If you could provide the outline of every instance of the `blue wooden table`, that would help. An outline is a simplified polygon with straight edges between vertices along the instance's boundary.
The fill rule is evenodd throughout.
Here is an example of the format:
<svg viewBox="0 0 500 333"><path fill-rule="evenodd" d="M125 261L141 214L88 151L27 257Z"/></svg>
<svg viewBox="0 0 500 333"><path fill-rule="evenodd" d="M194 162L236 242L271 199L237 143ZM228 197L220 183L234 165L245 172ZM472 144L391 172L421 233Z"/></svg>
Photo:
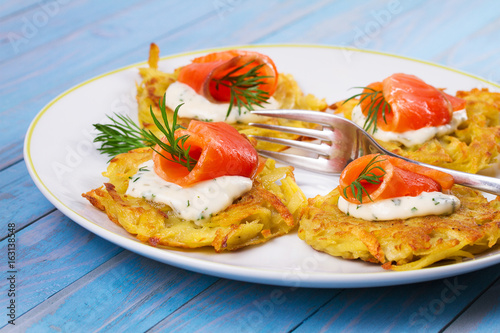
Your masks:
<svg viewBox="0 0 500 333"><path fill-rule="evenodd" d="M22 153L24 136L31 120L52 99L72 86L104 72L145 60L149 44L155 41L165 55L221 46L253 44L306 43L343 46L387 52L442 64L500 83L500 1L450 1L310 1L240 0L180 1L130 0L114 1L80 0L3 0L0 4L0 166L1 265L0 294L1 331L62 332L117 331L223 331L240 332L391 331L500 332L500 265L445 279L398 286L354 289L323 289L282 287L241 282L195 273L151 260L128 251L96 236L64 216L37 189L28 174ZM9 258L9 239L15 239L15 257Z"/></svg>

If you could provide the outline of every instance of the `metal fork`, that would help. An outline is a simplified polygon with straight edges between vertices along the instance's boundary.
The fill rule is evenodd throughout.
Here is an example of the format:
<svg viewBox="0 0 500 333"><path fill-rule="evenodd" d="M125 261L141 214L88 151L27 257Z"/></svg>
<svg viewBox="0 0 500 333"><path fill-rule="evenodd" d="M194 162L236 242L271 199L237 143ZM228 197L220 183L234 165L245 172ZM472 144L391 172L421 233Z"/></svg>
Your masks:
<svg viewBox="0 0 500 333"><path fill-rule="evenodd" d="M319 124L323 126L321 130L316 129L300 128L258 123L250 123L250 125L261 128L274 130L304 136L321 140L321 143L317 143L305 141L298 141L271 137L253 136L255 139L280 144L313 154L315 156L304 156L293 154L263 150L258 150L259 154L297 167L325 174L339 175L346 166L355 159L364 155L378 153L397 157L416 164L445 172L453 176L455 183L500 196L500 179L442 168L412 160L402 157L386 150L377 143L369 134L356 124L342 117L323 112L300 110L260 110L251 112L257 115L295 120Z"/></svg>

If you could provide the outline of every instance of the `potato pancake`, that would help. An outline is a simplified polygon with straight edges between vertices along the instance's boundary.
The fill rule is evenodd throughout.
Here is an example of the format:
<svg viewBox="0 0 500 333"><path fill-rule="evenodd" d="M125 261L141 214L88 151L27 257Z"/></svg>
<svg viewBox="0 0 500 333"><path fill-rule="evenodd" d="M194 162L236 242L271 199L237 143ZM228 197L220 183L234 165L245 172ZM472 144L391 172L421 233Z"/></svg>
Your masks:
<svg viewBox="0 0 500 333"><path fill-rule="evenodd" d="M460 91L455 95L466 100L466 109L468 120L452 133L441 137L436 137L420 145L408 147L396 142L385 142L376 140L386 149L401 156L422 162L447 168L471 173L475 173L490 166L495 163L500 151L500 93L491 92L487 89L473 89L469 91ZM357 100L351 100L346 103L338 102L331 106L338 113L343 113L346 118L351 119L351 112L358 102Z"/></svg>
<svg viewBox="0 0 500 333"><path fill-rule="evenodd" d="M367 221L349 216L339 210L337 206L339 195L337 188L325 196L318 196L309 200L308 206L303 210L300 218L299 237L316 250L347 259L360 259L368 262L381 263L383 268L401 271L419 269L444 260L460 261L491 248L500 241L500 196L490 202L478 192L455 184L451 193L460 199L461 207L449 216L429 216L380 222Z"/></svg>
<svg viewBox="0 0 500 333"><path fill-rule="evenodd" d="M148 63L149 67L140 68L139 73L142 78L142 82L137 87L137 95L139 123L141 127L151 130L156 136L161 135L156 127L150 114L150 105L157 118L161 118L159 103L168 87L177 80L179 69L171 73L166 73L158 69L159 49L153 44L150 50L149 59ZM278 101L280 109L298 109L320 111L324 111L327 107L327 102L323 99L319 99L310 94L304 95L298 84L291 74L279 74L277 87L272 97ZM234 123L233 126L241 133L247 135L252 135L271 136L296 140L301 138L297 135L284 133L249 126L243 123ZM317 125L299 121L271 118L266 118L261 122L265 123L297 127L313 128ZM256 149L281 150L286 148L280 145L262 141L258 141ZM191 119L178 117L178 123L186 127ZM167 112L170 122L173 115L173 110L167 108Z"/></svg>
<svg viewBox="0 0 500 333"><path fill-rule="evenodd" d="M131 177L137 173L140 164L152 158L152 148L140 148L117 156L111 160L106 172L102 173L110 180L103 187L81 194L93 205L107 214L109 218L142 241L155 246L165 246L185 248L213 247L216 252L235 250L249 245L258 244L287 233L294 229L301 208L306 202L306 198L295 182L292 166L276 168L273 160L267 160L263 169L254 180L252 189L234 202L231 206L207 219L192 221L179 218L169 206L125 195Z"/></svg>

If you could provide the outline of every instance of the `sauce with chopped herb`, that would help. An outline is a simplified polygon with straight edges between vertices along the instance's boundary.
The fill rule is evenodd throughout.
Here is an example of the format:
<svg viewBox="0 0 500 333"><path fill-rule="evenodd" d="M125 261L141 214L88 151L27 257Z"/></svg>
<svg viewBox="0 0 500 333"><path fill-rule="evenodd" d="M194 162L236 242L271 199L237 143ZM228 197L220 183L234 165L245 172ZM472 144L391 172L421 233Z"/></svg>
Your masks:
<svg viewBox="0 0 500 333"><path fill-rule="evenodd" d="M229 123L244 122L244 123L261 121L263 117L251 114L246 108L241 108L241 113L236 110L230 112L226 120L226 116L228 111L229 103L215 103L210 101L205 97L195 92L195 90L188 85L180 82L173 82L168 88L166 92L166 105L173 110L180 104L184 103L179 112L179 117L197 119L197 120L214 122L223 121ZM279 109L279 104L272 96L262 106L253 105L254 110L267 109ZM233 105L232 109L237 108Z"/></svg>
<svg viewBox="0 0 500 333"><path fill-rule="evenodd" d="M453 132L463 123L467 120L467 114L465 109L454 111L450 122L446 124L438 126L429 126L414 130L410 130L402 132L398 132L386 131L378 127L374 132L370 131L375 139L387 142L392 141L398 142L408 147L419 145L435 137L439 137ZM363 113L360 106L358 105L352 110L352 121L362 128L365 123L367 118Z"/></svg>
<svg viewBox="0 0 500 333"><path fill-rule="evenodd" d="M230 206L234 200L240 197L252 188L252 179L240 176L224 176L204 181L199 182L189 187L182 187L176 184L165 181L154 172L153 160L150 160L140 165L138 172L130 179L126 195L168 205L182 218L188 220L201 220L206 219Z"/></svg>
<svg viewBox="0 0 500 333"><path fill-rule="evenodd" d="M444 194L440 192L423 192L419 195L414 197L399 197L372 202L358 204L350 203L342 197L339 198L338 207L340 210L350 216L367 220L382 221L398 219L405 219L413 217L433 215L446 215L451 214L460 207L460 201L456 196Z"/></svg>

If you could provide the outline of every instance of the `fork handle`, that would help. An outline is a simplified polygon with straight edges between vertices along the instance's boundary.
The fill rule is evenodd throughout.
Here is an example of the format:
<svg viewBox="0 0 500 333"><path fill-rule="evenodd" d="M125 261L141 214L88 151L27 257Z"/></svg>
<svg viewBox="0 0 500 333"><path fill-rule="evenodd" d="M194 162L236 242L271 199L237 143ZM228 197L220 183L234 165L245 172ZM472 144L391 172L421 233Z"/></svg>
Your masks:
<svg viewBox="0 0 500 333"><path fill-rule="evenodd" d="M496 195L500 195L500 179L495 178L481 175L467 173L448 169L440 168L438 169L449 174L453 176L455 183L461 185L476 189L485 192Z"/></svg>
<svg viewBox="0 0 500 333"><path fill-rule="evenodd" d="M450 169L448 169L408 159L392 153L389 154L393 156L404 159L406 161L441 171L450 175L454 178L455 183L461 185L485 192L499 196L500 196L500 179L492 177L468 173Z"/></svg>

